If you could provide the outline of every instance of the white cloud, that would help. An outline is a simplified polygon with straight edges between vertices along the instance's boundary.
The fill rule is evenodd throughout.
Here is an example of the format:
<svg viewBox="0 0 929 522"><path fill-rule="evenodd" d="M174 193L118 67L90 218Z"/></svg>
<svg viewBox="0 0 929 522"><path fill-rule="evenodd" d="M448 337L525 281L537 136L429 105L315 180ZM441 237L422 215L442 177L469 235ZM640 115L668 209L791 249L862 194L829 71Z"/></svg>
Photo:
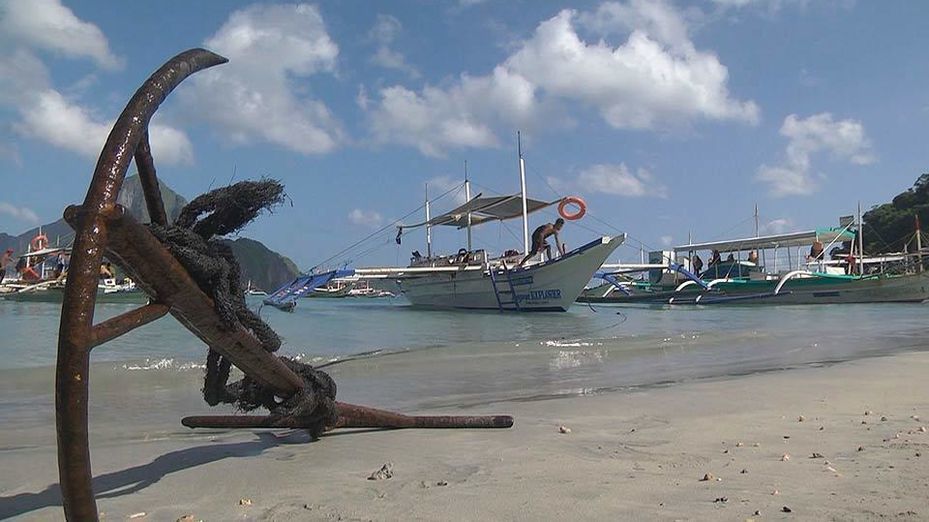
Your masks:
<svg viewBox="0 0 929 522"><path fill-rule="evenodd" d="M794 227L792 220L785 218L779 218L770 221L760 226L760 233L765 234L781 234Z"/></svg>
<svg viewBox="0 0 929 522"><path fill-rule="evenodd" d="M659 238L662 245L662 246L667 247L671 245L673 241L673 237L668 235L664 235Z"/></svg>
<svg viewBox="0 0 929 522"><path fill-rule="evenodd" d="M374 26L371 30L369 36L379 45L371 59L372 63L384 68L397 70L406 74L411 78L415 79L421 76L418 70L406 61L405 56L391 47L396 37L402 30L402 23L396 18L389 15L379 14Z"/></svg>
<svg viewBox="0 0 929 522"><path fill-rule="evenodd" d="M830 113L820 113L801 120L796 114L787 115L779 133L788 139L785 161L780 165L773 166L761 165L755 178L769 185L770 195L777 197L796 195L810 195L818 190L818 184L815 178L822 176L812 174L812 158L815 153L822 151L828 151L834 159L857 165L867 165L875 161L870 142L861 123L855 120L847 119L836 121Z"/></svg>
<svg viewBox="0 0 929 522"><path fill-rule="evenodd" d="M255 5L232 13L222 27L205 42L205 46L230 59L228 64L199 73L181 93L189 111L212 123L218 131L233 142L245 144L259 139L303 154L329 153L343 141L341 126L325 104L302 93L297 81L317 74L334 72L339 50L327 32L323 18L315 6L304 4L283 4L279 5Z"/></svg>
<svg viewBox="0 0 929 522"><path fill-rule="evenodd" d="M39 216L32 210L25 207L18 207L8 202L0 201L0 215L6 215L20 221L24 221L28 223L35 223L39 222Z"/></svg>
<svg viewBox="0 0 929 522"><path fill-rule="evenodd" d="M350 223L371 228L378 228L383 222L383 216L379 213L375 211L367 211L357 208L356 208L348 213L348 219Z"/></svg>
<svg viewBox="0 0 929 522"><path fill-rule="evenodd" d="M577 103L595 110L611 127L625 129L662 129L687 125L696 120L730 120L754 124L759 120L759 110L755 102L734 100L727 90L728 70L713 53L697 50L688 35L685 21L673 8L662 2L634 0L604 3L593 13L565 10L538 25L532 37L520 43L513 53L484 77L464 74L440 87L427 85L417 92L398 85L381 89L369 112L376 141L411 145L428 155L440 155L449 148L498 146L497 128L530 128L565 124L566 118L545 117L547 113L567 103ZM615 46L602 39L595 42L585 41L578 31L578 26L606 35L619 35L627 40Z"/></svg>
<svg viewBox="0 0 929 522"><path fill-rule="evenodd" d="M112 53L105 37L96 25L81 20L68 8L64 6L57 0L0 0L0 35L0 39L8 39L26 44L30 47L55 52L71 58L92 58L99 66L109 69L119 68L122 61Z"/></svg>
<svg viewBox="0 0 929 522"><path fill-rule="evenodd" d="M105 121L98 118L87 109L68 100L54 89L47 89L34 94L32 105L21 107L22 122L14 124L14 128L23 135L40 139L58 147L75 152L92 159L98 156L115 121ZM153 156L157 163L171 164L191 163L193 159L193 147L185 133L172 127L151 123L149 129Z"/></svg>
<svg viewBox="0 0 929 522"><path fill-rule="evenodd" d="M646 196L667 197L667 188L658 182L648 170L640 168L634 173L623 163L617 164L600 164L591 166L580 173L577 179L576 186L583 190L627 197L641 197Z"/></svg>
<svg viewBox="0 0 929 522"><path fill-rule="evenodd" d="M98 156L114 120L108 121L74 98L63 94L54 88L47 68L35 53L37 49L59 51L67 57L90 57L103 67L115 67L118 61L110 52L105 38L97 27L76 18L72 12L55 1L43 0L32 2L4 2L0 1L0 45L9 46L9 52L0 53L0 107L6 107L19 113L19 119L10 126L21 135L37 139L58 147L91 158ZM150 126L152 146L157 163L191 163L193 156L192 145L183 131L155 123ZM79 94L96 77L91 73L68 89Z"/></svg>

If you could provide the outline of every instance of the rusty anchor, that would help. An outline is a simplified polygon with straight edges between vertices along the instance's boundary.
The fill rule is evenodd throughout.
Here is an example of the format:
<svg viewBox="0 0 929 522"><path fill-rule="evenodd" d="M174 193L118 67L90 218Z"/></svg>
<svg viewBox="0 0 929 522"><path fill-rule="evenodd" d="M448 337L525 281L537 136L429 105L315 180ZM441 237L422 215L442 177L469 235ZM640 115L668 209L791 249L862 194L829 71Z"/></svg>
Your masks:
<svg viewBox="0 0 929 522"><path fill-rule="evenodd" d="M88 433L89 361L91 349L170 313L208 346L231 360L246 375L285 398L301 391L305 382L260 344L256 337L242 327L224 329L211 298L199 288L187 271L156 237L115 202L131 160L135 158L151 222L165 226L167 222L149 142L148 124L162 102L185 79L196 72L227 62L226 58L203 49L192 49L176 55L151 75L135 93L112 128L97 162L91 183L82 205L68 207L63 216L76 231L62 309L58 344L56 378L56 420L60 485L65 516L69 520L96 520L98 516L93 489ZM326 428L508 428L514 424L511 416L410 416L337 401L337 423ZM104 256L123 269L151 297L151 303L95 325L93 320L99 267ZM187 427L234 428L308 428L301 417L238 415L185 417L181 422Z"/></svg>

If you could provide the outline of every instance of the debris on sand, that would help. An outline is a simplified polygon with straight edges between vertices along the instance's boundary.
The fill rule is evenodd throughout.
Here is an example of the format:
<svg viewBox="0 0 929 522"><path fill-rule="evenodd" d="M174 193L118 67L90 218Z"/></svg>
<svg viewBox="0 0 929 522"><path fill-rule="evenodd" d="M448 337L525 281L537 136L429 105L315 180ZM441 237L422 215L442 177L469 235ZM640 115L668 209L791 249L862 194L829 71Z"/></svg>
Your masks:
<svg viewBox="0 0 929 522"><path fill-rule="evenodd" d="M128 519L136 519L141 518L146 516L148 514L145 512L138 512L128 516Z"/></svg>
<svg viewBox="0 0 929 522"><path fill-rule="evenodd" d="M728 498L726 497L719 497L714 500L714 503L726 503L728 502Z"/></svg>
<svg viewBox="0 0 929 522"><path fill-rule="evenodd" d="M781 510L782 512L787 513L791 513L792 511L792 509L791 508L787 506L783 506Z"/></svg>
<svg viewBox="0 0 929 522"><path fill-rule="evenodd" d="M242 506L251 506L252 504L252 500L248 498L241 498L239 501L239 505Z"/></svg>
<svg viewBox="0 0 929 522"><path fill-rule="evenodd" d="M824 454L823 456L822 454L817 452L813 452L810 456L809 458L812 459L820 459L824 458Z"/></svg>
<svg viewBox="0 0 929 522"><path fill-rule="evenodd" d="M447 486L448 484L448 482L444 480L443 480L436 482L436 486Z"/></svg>
<svg viewBox="0 0 929 522"><path fill-rule="evenodd" d="M790 460L790 455L786 453L782 456L781 460L782 462L786 462Z"/></svg>
<svg viewBox="0 0 929 522"><path fill-rule="evenodd" d="M798 422L803 422L805 421L805 417L802 415L801 414L798 418Z"/></svg>
<svg viewBox="0 0 929 522"><path fill-rule="evenodd" d="M176 522L202 522L202 520L197 519L191 514L186 514L176 520Z"/></svg>
<svg viewBox="0 0 929 522"><path fill-rule="evenodd" d="M874 412L870 410L866 410L864 413L865 416L874 414L872 413Z"/></svg>
<svg viewBox="0 0 929 522"><path fill-rule="evenodd" d="M560 425L558 429L560 433L565 434L571 433L571 429L568 427L564 425Z"/></svg>
<svg viewBox="0 0 929 522"><path fill-rule="evenodd" d="M702 481L712 481L716 480L716 477L711 473L706 473L702 479L699 480Z"/></svg>
<svg viewBox="0 0 929 522"><path fill-rule="evenodd" d="M381 480L390 479L393 475L392 467L392 463L387 462L378 470L372 473L368 478L368 480Z"/></svg>

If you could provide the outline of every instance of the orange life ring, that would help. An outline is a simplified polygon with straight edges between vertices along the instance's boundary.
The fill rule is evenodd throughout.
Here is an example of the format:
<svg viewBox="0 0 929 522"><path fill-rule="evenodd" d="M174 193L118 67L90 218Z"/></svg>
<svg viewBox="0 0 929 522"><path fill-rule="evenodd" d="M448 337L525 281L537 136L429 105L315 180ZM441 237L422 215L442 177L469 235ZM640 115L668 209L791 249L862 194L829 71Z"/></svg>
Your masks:
<svg viewBox="0 0 929 522"><path fill-rule="evenodd" d="M40 234L33 238L30 244L33 251L43 250L48 247L49 243L47 236L43 234Z"/></svg>
<svg viewBox="0 0 929 522"><path fill-rule="evenodd" d="M571 221L580 219L586 214L587 208L585 201L579 197L575 196L570 196L562 199L558 207L558 212L560 216L567 220ZM576 205L578 208L577 212L571 213L566 212L566 206L570 204Z"/></svg>

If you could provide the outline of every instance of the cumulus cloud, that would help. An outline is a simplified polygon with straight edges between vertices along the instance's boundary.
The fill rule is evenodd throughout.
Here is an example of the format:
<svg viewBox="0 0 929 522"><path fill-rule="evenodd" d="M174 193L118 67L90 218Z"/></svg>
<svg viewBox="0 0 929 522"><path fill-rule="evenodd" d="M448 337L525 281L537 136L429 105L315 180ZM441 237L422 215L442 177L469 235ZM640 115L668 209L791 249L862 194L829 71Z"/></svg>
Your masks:
<svg viewBox="0 0 929 522"><path fill-rule="evenodd" d="M81 20L68 8L64 6L57 0L0 0L0 33L10 40L22 42L30 47L53 52L72 58L90 58L100 66L110 70L121 66L121 60L112 53L102 31L95 25Z"/></svg>
<svg viewBox="0 0 929 522"><path fill-rule="evenodd" d="M32 210L25 207L18 207L8 202L0 201L0 215L5 215L17 220L29 223L35 223L39 222L39 216Z"/></svg>
<svg viewBox="0 0 929 522"><path fill-rule="evenodd" d="M55 89L47 89L34 94L32 105L21 108L22 121L14 124L14 128L22 134L43 140L53 145L79 154L92 159L97 157L115 120L108 121L99 119L87 109L68 100ZM151 123L149 129L153 155L159 163L171 164L191 163L193 159L193 147L185 133L172 127Z"/></svg>
<svg viewBox="0 0 929 522"><path fill-rule="evenodd" d="M870 142L861 123L853 119L835 120L831 113L821 113L803 119L794 114L787 116L780 130L780 134L788 139L784 161L779 165L772 166L764 165L759 167L756 179L769 185L770 195L777 197L796 195L810 195L818 189L818 184L812 170L812 158L817 152L824 151L828 152L834 160L846 162L856 165L867 165L875 161Z"/></svg>
<svg viewBox="0 0 929 522"><path fill-rule="evenodd" d="M377 49L370 60L374 64L387 69L393 69L405 73L411 78L415 79L421 76L418 70L406 61L405 56L391 47L396 37L402 30L402 23L396 18L389 15L379 14L374 26L368 35L377 45Z"/></svg>
<svg viewBox="0 0 929 522"><path fill-rule="evenodd" d="M12 123L11 128L21 135L36 139L90 158L97 158L114 120L103 119L90 107L54 88L47 68L36 53L40 51L56 51L69 58L90 57L98 66L110 68L117 66L119 61L110 51L105 37L95 25L80 20L67 8L52 0L41 0L33 2L0 1L0 43L9 48L8 52L0 53L0 107L7 107L19 114L19 120ZM192 144L182 131L157 123L151 125L150 130L153 151L159 163L190 163L193 157ZM69 90L79 94L87 80L81 80Z"/></svg>
<svg viewBox="0 0 929 522"><path fill-rule="evenodd" d="M349 222L356 225L372 228L378 228L383 222L383 216L379 213L375 211L367 211L357 208L356 208L349 212L348 217Z"/></svg>
<svg viewBox="0 0 929 522"><path fill-rule="evenodd" d="M344 140L341 125L324 104L303 93L297 82L317 74L334 72L339 49L328 33L323 18L316 6L304 4L283 4L279 5L254 5L232 13L222 27L205 42L205 46L231 59L228 64L202 72L193 78L190 86L180 93L189 111L212 123L220 134L236 143L249 143L257 140L271 143L302 154L317 154L331 151Z"/></svg>
<svg viewBox="0 0 929 522"><path fill-rule="evenodd" d="M760 233L765 234L780 234L784 233L793 227L793 221L787 218L779 218L767 222L760 226Z"/></svg>
<svg viewBox="0 0 929 522"><path fill-rule="evenodd" d="M646 196L667 197L667 188L658 182L648 170L640 168L633 172L623 163L618 164L602 164L594 165L582 171L578 176L576 185L590 191L627 197L641 197Z"/></svg>
<svg viewBox="0 0 929 522"><path fill-rule="evenodd" d="M759 120L759 110L755 102L735 100L728 92L728 71L714 53L698 50L689 37L684 19L670 6L662 2L631 0L605 3L592 13L567 9L538 25L535 32L489 73L481 76L463 75L440 86L427 85L417 91L400 86L383 87L369 104L372 131L376 141L414 146L426 155L440 155L449 148L498 146L497 128L550 126L560 118L545 117L545 113L575 103L595 110L610 126L620 129L663 129L686 125L696 120L735 121L752 124ZM586 41L579 30L586 29L603 35L599 41ZM607 38L626 39L617 45L608 43Z"/></svg>

